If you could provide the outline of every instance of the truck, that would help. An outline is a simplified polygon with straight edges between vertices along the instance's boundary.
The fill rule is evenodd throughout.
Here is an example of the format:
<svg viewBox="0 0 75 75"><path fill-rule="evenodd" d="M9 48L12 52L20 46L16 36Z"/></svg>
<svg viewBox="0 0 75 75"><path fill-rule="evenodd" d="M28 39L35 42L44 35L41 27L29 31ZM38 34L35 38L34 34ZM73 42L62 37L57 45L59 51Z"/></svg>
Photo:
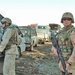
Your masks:
<svg viewBox="0 0 75 75"><path fill-rule="evenodd" d="M47 25L37 25L36 28L37 35L38 37L39 43L44 44L45 44L46 41L50 41L51 34L50 31L50 27Z"/></svg>
<svg viewBox="0 0 75 75"><path fill-rule="evenodd" d="M38 40L36 31L35 26L22 26L18 27L20 28L22 32L24 37L25 37L25 40L26 50L33 51L33 47L36 47L38 44Z"/></svg>

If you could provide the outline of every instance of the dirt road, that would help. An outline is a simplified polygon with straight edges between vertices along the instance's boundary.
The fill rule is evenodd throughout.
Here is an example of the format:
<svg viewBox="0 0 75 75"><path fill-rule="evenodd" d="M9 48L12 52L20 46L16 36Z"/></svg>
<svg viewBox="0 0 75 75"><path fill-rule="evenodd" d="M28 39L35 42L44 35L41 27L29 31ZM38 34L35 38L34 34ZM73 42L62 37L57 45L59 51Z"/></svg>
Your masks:
<svg viewBox="0 0 75 75"><path fill-rule="evenodd" d="M61 75L61 73L58 67L58 58L53 55L51 51L51 46L50 42L46 42L45 44L40 44L36 47L35 47L33 52L26 51L22 53L22 57L21 55L20 59L16 60L16 71L17 75Z"/></svg>

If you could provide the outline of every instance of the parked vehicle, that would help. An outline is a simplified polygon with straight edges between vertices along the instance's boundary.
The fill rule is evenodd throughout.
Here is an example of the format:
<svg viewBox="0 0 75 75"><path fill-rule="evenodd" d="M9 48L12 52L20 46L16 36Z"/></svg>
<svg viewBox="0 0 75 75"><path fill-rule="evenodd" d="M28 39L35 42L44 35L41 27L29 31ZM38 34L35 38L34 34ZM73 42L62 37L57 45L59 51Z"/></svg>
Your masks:
<svg viewBox="0 0 75 75"><path fill-rule="evenodd" d="M37 34L36 31L35 27L31 26L23 27L24 26L20 27L20 28L22 32L24 37L25 37L25 41L26 49L32 51L33 51L33 47L36 46L37 46L38 42Z"/></svg>
<svg viewBox="0 0 75 75"><path fill-rule="evenodd" d="M44 44L46 41L50 41L51 34L50 31L50 27L47 25L48 26L38 25L37 24L36 29L37 35L39 40L39 44L40 43Z"/></svg>
<svg viewBox="0 0 75 75"><path fill-rule="evenodd" d="M16 51L17 56L15 57L18 58L20 57L22 52L26 50L25 40L25 36L24 38L23 34L20 29L17 25L13 24L13 27L14 25L17 29L19 36L20 43L21 44L17 45L18 51Z"/></svg>

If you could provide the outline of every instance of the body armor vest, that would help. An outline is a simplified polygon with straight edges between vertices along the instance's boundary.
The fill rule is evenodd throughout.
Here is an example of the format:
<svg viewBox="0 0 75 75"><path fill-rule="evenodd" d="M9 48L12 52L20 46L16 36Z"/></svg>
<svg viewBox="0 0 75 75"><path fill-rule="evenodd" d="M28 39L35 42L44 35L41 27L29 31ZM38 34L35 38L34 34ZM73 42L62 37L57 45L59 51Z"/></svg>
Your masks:
<svg viewBox="0 0 75 75"><path fill-rule="evenodd" d="M68 59L70 56L72 52L73 48L70 38L71 31L72 32L75 28L72 26L74 25L71 25L69 26L65 28L66 27L62 28L62 29L58 34L57 36L58 40L58 42L62 51L63 56L65 60L69 60Z"/></svg>
<svg viewBox="0 0 75 75"><path fill-rule="evenodd" d="M8 44L6 46L5 50L10 49L12 44L17 44L17 31L15 27L13 26L9 26L5 29L4 33L7 29L11 29L12 31L11 38L9 40Z"/></svg>

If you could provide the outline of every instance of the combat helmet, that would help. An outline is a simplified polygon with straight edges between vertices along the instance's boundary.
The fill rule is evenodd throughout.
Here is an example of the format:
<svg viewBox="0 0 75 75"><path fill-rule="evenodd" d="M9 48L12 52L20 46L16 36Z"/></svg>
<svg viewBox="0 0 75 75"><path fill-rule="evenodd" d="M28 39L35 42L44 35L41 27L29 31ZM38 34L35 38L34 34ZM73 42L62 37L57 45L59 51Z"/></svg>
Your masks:
<svg viewBox="0 0 75 75"><path fill-rule="evenodd" d="M2 22L6 22L10 24L12 23L11 19L9 18L4 18L0 21Z"/></svg>
<svg viewBox="0 0 75 75"><path fill-rule="evenodd" d="M63 14L61 19L61 23L63 23L63 18L66 17L71 18L72 19L72 23L74 23L74 18L72 14L73 13L67 12Z"/></svg>

